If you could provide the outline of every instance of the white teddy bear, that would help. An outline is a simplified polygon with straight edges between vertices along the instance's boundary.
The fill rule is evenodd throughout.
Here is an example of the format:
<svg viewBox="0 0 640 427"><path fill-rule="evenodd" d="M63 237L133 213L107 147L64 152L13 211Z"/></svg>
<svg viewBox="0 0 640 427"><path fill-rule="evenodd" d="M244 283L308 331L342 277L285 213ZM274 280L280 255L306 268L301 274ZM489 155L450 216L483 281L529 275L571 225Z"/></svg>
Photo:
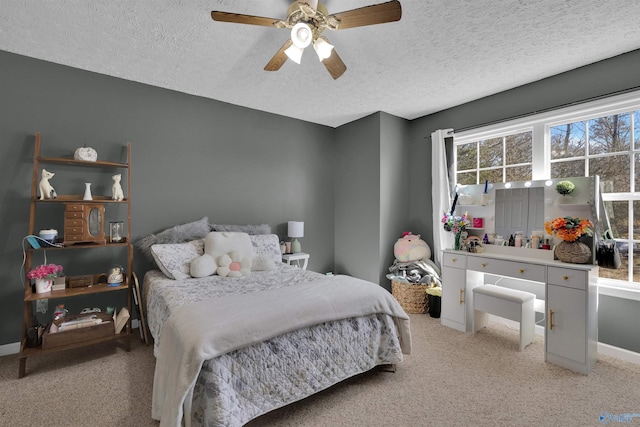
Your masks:
<svg viewBox="0 0 640 427"><path fill-rule="evenodd" d="M216 271L219 276L226 277L238 277L249 276L251 273L251 259L243 256L239 251L232 251L218 257L216 261L218 266Z"/></svg>

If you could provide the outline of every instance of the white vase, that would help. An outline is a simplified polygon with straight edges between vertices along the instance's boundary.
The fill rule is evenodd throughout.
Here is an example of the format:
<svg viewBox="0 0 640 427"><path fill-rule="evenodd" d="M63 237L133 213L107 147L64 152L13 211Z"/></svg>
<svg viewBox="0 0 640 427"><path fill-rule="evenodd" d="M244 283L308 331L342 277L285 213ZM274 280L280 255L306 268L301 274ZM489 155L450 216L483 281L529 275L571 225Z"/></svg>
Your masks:
<svg viewBox="0 0 640 427"><path fill-rule="evenodd" d="M94 200L92 199L91 188L91 183L85 183L85 190L83 198L83 200Z"/></svg>
<svg viewBox="0 0 640 427"><path fill-rule="evenodd" d="M36 285L36 293L40 293L51 292L52 280L46 279L47 278L42 278L40 279L36 279L35 283Z"/></svg>

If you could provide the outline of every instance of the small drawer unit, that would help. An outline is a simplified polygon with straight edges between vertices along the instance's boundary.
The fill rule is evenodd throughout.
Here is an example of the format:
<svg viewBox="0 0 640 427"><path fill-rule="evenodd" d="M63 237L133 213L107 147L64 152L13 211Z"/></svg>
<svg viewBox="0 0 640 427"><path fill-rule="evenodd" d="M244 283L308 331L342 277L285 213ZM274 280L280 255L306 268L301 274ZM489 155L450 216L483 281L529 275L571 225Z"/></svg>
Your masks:
<svg viewBox="0 0 640 427"><path fill-rule="evenodd" d="M104 215L105 209L104 204L92 203L68 203L65 205L64 226L64 245L70 245L84 243L106 244L106 240L104 234Z"/></svg>
<svg viewBox="0 0 640 427"><path fill-rule="evenodd" d="M546 278L545 266L518 261L502 260L486 257L470 257L467 264L468 269L501 276L507 276L520 279L544 282Z"/></svg>
<svg viewBox="0 0 640 427"><path fill-rule="evenodd" d="M586 290L588 282L588 272L583 270L558 267L548 267L548 283L550 284L582 290Z"/></svg>
<svg viewBox="0 0 640 427"><path fill-rule="evenodd" d="M443 262L444 266L456 268L464 269L466 268L467 256L462 253L453 253L443 252Z"/></svg>

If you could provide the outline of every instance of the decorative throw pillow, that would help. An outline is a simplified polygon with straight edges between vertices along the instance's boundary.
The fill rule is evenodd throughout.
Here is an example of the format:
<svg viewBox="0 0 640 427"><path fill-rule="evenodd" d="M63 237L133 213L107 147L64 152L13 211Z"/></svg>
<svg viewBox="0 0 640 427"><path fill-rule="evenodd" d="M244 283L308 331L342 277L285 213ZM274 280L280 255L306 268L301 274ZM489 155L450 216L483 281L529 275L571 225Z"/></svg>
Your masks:
<svg viewBox="0 0 640 427"><path fill-rule="evenodd" d="M238 252L247 260L250 269L251 262L255 255L251 241L248 234L236 232L209 232L204 240L204 256L197 258L191 263L190 270L192 277L204 277L211 274L214 274L219 266L218 261L219 257L234 251Z"/></svg>
<svg viewBox="0 0 640 427"><path fill-rule="evenodd" d="M273 259L268 256L262 255L256 255L253 259L251 263L251 271L265 271L272 270L276 268L276 264L274 263Z"/></svg>
<svg viewBox="0 0 640 427"><path fill-rule="evenodd" d="M218 266L216 271L219 276L226 277L235 277L233 278L248 276L251 274L251 259L246 257L240 251L232 251L218 257L216 260Z"/></svg>
<svg viewBox="0 0 640 427"><path fill-rule="evenodd" d="M255 255L251 241L248 234L239 232L209 232L204 239L205 244L205 248L204 252L210 255L215 259L224 254L234 251L238 251L245 257L251 259Z"/></svg>
<svg viewBox="0 0 640 427"><path fill-rule="evenodd" d="M192 261L200 257L204 252L204 241L201 239L189 242L177 244L155 244L151 246L151 253L156 264L165 275L170 278L176 280L182 280L190 277L190 266Z"/></svg>
<svg viewBox="0 0 640 427"><path fill-rule="evenodd" d="M275 264L282 262L282 255L280 250L279 237L275 234L265 234L261 235L249 235L255 254L258 255L262 255L271 259Z"/></svg>
<svg viewBox="0 0 640 427"><path fill-rule="evenodd" d="M157 244L180 243L204 238L210 232L208 221L208 217L205 216L199 220L188 223L177 225L162 231L156 234L150 234L142 237L137 240L136 245L149 260L154 260L151 250L152 245Z"/></svg>
<svg viewBox="0 0 640 427"><path fill-rule="evenodd" d="M191 276L195 278L199 278L208 276L212 275L216 273L217 265L215 260L210 254L204 254L200 257L195 259L190 263L190 267L189 272Z"/></svg>
<svg viewBox="0 0 640 427"><path fill-rule="evenodd" d="M260 224L238 225L225 225L211 224L210 226L212 231L225 232L242 232L250 235L271 234L271 229L268 224Z"/></svg>

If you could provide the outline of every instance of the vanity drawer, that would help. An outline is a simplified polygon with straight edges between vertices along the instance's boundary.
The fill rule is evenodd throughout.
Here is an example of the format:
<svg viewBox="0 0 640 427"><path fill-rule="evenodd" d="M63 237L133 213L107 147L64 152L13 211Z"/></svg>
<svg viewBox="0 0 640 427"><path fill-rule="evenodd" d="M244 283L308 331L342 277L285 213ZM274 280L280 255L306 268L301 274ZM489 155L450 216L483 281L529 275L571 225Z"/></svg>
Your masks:
<svg viewBox="0 0 640 427"><path fill-rule="evenodd" d="M545 282L546 278L545 273L545 266L531 264L519 261L500 260L491 258L475 257L469 257L467 264L467 269L503 276L509 276L515 278L541 282Z"/></svg>
<svg viewBox="0 0 640 427"><path fill-rule="evenodd" d="M551 284L585 290L588 282L587 272L582 270L573 269L557 267L548 267L548 283Z"/></svg>
<svg viewBox="0 0 640 427"><path fill-rule="evenodd" d="M466 262L467 256L463 254L453 253L449 253L445 252L443 255L443 262L444 266L459 268L463 269L466 268Z"/></svg>

